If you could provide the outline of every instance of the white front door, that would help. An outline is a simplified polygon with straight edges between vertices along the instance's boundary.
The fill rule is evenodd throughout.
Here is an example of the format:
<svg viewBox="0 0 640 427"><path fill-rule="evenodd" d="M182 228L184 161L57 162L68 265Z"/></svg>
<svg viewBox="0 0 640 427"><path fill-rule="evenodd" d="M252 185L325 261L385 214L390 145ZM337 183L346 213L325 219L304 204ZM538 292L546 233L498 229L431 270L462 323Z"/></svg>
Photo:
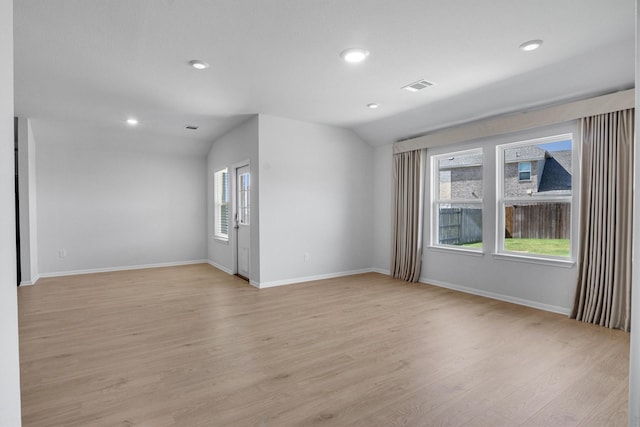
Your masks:
<svg viewBox="0 0 640 427"><path fill-rule="evenodd" d="M236 169L236 225L235 223L237 242L237 254L236 258L237 262L237 274L247 279L250 279L250 189L250 173L249 164Z"/></svg>

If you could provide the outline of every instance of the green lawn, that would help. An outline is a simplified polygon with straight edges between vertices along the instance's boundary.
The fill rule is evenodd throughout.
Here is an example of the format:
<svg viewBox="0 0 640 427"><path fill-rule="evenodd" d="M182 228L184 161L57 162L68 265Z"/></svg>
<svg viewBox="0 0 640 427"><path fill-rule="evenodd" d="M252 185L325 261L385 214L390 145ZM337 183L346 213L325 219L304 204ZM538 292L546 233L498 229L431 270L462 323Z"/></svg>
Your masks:
<svg viewBox="0 0 640 427"><path fill-rule="evenodd" d="M570 254L570 243L569 239L533 239L509 238L505 240L505 251L526 253L568 257ZM480 241L479 243L475 243L463 245L464 247L475 248L480 248L482 244Z"/></svg>

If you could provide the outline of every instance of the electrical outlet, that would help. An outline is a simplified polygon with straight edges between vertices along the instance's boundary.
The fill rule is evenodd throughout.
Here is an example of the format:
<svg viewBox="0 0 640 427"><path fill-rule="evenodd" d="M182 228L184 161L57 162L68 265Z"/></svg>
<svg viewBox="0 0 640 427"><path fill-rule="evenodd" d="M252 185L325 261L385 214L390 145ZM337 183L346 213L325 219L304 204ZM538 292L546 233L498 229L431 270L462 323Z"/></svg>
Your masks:
<svg viewBox="0 0 640 427"><path fill-rule="evenodd" d="M309 261L310 257L309 253L307 252L305 252L304 255L304 261L307 262Z"/></svg>
<svg viewBox="0 0 640 427"><path fill-rule="evenodd" d="M59 258L66 258L67 254L67 251L64 249L62 249L58 251L58 254Z"/></svg>

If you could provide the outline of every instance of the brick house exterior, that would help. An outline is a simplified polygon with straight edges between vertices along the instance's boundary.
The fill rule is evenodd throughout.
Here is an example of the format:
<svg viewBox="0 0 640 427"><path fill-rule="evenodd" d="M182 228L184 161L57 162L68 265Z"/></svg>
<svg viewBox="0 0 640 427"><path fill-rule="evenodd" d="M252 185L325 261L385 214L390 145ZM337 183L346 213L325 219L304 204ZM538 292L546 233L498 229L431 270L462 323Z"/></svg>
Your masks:
<svg viewBox="0 0 640 427"><path fill-rule="evenodd" d="M473 154L439 159L439 196L440 200L462 199L476 199L482 197L483 184L482 175L482 154Z"/></svg>
<svg viewBox="0 0 640 427"><path fill-rule="evenodd" d="M544 150L535 146L527 146L523 147L512 148L504 150L505 163L504 176L504 193L505 197L518 197L530 195L537 193L546 158L547 152ZM519 172L519 166L522 164L530 164L530 175L529 179L520 179Z"/></svg>
<svg viewBox="0 0 640 427"><path fill-rule="evenodd" d="M549 152L536 146L520 147L505 149L504 189L505 197L517 197L530 196L534 197L538 194L570 194L571 188L571 150ZM483 182L482 177L482 154L477 154L439 159L439 200L463 199L470 200L482 197ZM530 163L530 173L526 180L519 174L519 166L524 163L524 168Z"/></svg>

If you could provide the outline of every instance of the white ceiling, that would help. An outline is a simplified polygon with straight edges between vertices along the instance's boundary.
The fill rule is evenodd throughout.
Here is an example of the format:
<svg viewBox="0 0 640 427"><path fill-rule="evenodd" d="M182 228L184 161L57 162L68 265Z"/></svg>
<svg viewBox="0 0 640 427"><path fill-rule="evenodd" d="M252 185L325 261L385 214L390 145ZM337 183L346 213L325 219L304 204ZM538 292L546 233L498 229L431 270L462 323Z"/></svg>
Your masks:
<svg viewBox="0 0 640 427"><path fill-rule="evenodd" d="M267 0L15 0L14 4L15 60L15 109L18 116L121 128L129 115L140 119L140 128L158 134L211 141L253 114L260 113L351 128L372 145L381 145L461 122L565 100L634 87L635 0L625 0ZM338 54L347 47L364 47L372 52L366 63L346 64ZM423 78L437 84L416 94L401 90L402 86ZM541 49L526 53L517 47L529 39L544 39ZM202 59L212 66L200 72L187 66L190 59ZM376 111L365 107L370 101L382 104ZM199 131L184 130L186 124L200 125Z"/></svg>

